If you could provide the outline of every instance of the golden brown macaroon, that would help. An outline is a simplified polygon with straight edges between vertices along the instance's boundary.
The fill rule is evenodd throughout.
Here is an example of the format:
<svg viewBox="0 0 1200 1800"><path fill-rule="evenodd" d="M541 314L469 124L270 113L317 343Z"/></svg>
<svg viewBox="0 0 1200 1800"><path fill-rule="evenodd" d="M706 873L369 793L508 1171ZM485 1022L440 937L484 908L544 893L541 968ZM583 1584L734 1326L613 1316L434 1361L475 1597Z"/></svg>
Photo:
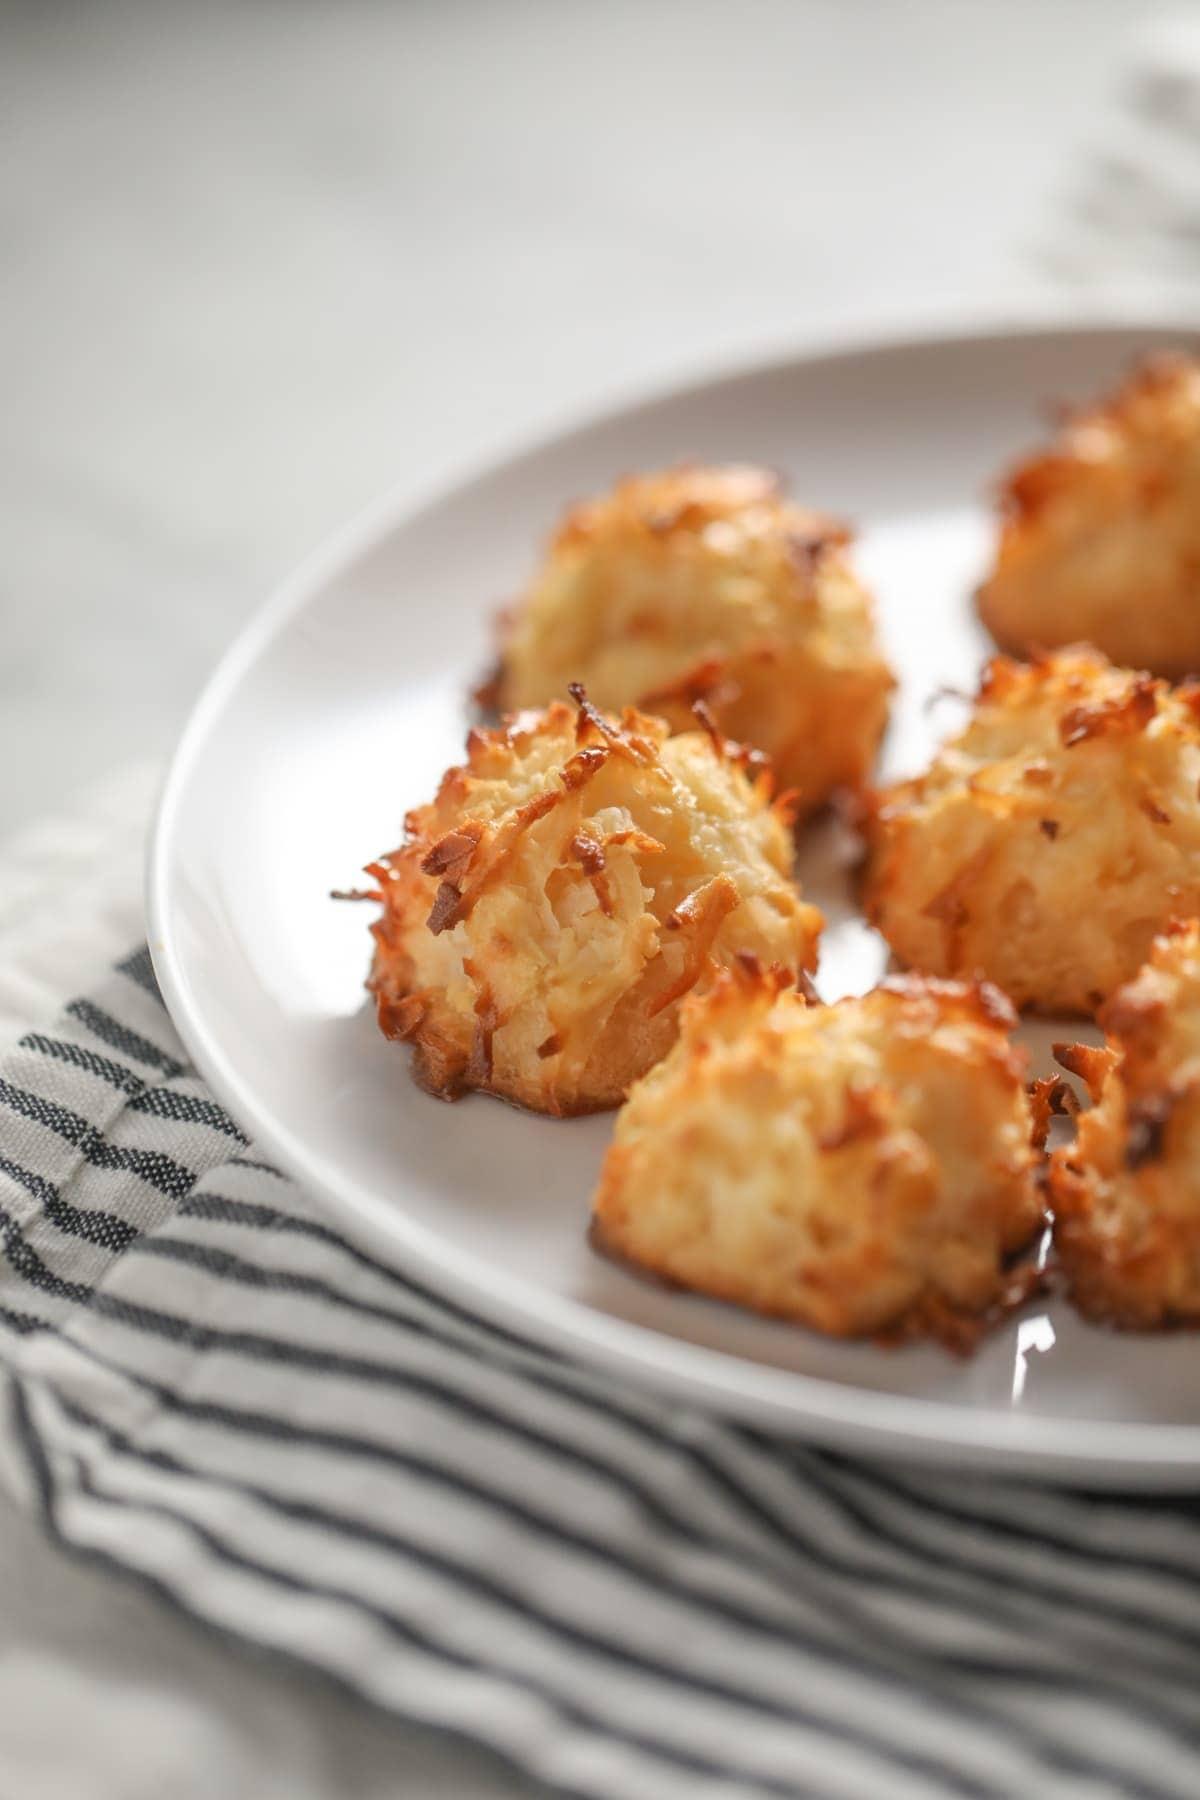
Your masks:
<svg viewBox="0 0 1200 1800"><path fill-rule="evenodd" d="M1176 924L1155 942L1148 965L1113 997L1100 1015L1109 1041L1103 1050L1079 1045L1058 1048L1061 1062L1086 1080L1095 1105L1079 1119L1077 1141L1052 1154L1050 1185L1057 1251L1073 1300L1087 1316L1133 1330L1200 1322L1200 926L1194 920Z"/></svg>
<svg viewBox="0 0 1200 1800"><path fill-rule="evenodd" d="M747 953L796 977L814 966L822 915L803 902L792 880L787 811L771 803L769 775L750 776L736 748L701 730L671 738L664 722L628 711L617 724L595 711L579 691L578 710L560 703L469 735L466 763L447 772L434 802L408 814L405 846L371 866L383 904L370 983L384 1034L413 1043L415 1078L447 1099L474 1087L552 1115L576 1113L618 1105L630 1083L666 1052L677 1034L678 1000L717 965Z"/></svg>
<svg viewBox="0 0 1200 1800"><path fill-rule="evenodd" d="M1033 1272L1013 1269L1010 1259L1035 1239L1043 1222L1034 1115L1024 1086L1025 1060L1008 1039L1016 1018L994 989L908 977L890 980L869 994L823 1008L765 975L733 970L684 1006L680 1041L633 1090L620 1114L594 1202L593 1236L599 1247L676 1284L839 1336L935 1336L959 1348L969 1347L987 1322L1029 1291Z"/></svg>
<svg viewBox="0 0 1200 1800"><path fill-rule="evenodd" d="M870 853L863 896L867 911L902 963L942 976L983 976L999 985L1018 1005L1046 1012L1090 1013L1141 965L1155 936L1174 914L1200 910L1200 693L1112 667L1095 652L1076 648L1026 665L996 658L986 672L967 728L941 749L926 772L877 794L868 828Z"/></svg>
<svg viewBox="0 0 1200 1800"><path fill-rule="evenodd" d="M1053 446L1014 469L1002 489L1000 533L995 568L977 596L982 620L1001 646L1021 656L1087 639L1115 661L1175 678L1200 670L1200 362L1183 355L1163 355L1147 361L1104 404L1071 417Z"/></svg>
<svg viewBox="0 0 1200 1800"><path fill-rule="evenodd" d="M573 508L553 538L544 564L507 623L495 693L507 709L542 705L579 679L601 708L635 705L666 717L676 731L691 728L693 701L703 699L720 731L753 745L770 756L781 789L795 791L797 817L812 810L839 788L860 788L870 771L886 721L892 679L876 640L871 602L849 559L847 527L788 501L773 474L754 467L683 467L623 480L607 495Z"/></svg>

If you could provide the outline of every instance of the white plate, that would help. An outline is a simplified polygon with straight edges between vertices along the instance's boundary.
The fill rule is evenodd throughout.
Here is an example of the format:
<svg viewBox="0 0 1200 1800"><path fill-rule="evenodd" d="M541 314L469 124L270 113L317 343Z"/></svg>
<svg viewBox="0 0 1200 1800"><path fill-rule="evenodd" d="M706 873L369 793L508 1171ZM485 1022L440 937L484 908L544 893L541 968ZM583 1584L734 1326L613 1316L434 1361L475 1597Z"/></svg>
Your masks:
<svg viewBox="0 0 1200 1800"><path fill-rule="evenodd" d="M149 900L154 959L171 1011L201 1071L269 1153L323 1199L332 1220L449 1295L561 1350L726 1414L844 1449L1099 1485L1200 1487L1200 1346L1190 1337L1123 1338L1084 1326L1063 1304L1027 1310L963 1363L936 1349L847 1346L691 1296L664 1293L592 1254L584 1240L589 1198L612 1120L540 1121L478 1096L449 1109L410 1083L406 1051L380 1038L364 996L367 909L330 903L329 888L353 883L363 862L398 842L402 816L459 756L468 719L467 691L489 659L491 614L528 574L541 539L565 502L630 471L685 457L758 460L784 471L799 498L853 517L902 688L885 764L911 769L953 720L953 701L925 707L939 684L972 685L987 646L968 604L989 540L982 495L1008 458L1040 437L1045 402L1097 393L1138 353L1186 333L1106 325L1088 329L1030 328L879 344L744 368L626 408L516 457L407 516L385 503L302 570L249 629L214 677L183 739L165 790L151 853ZM885 964L881 945L849 909L828 834L816 834L801 857L806 886L829 913L820 984L828 997L871 985Z"/></svg>

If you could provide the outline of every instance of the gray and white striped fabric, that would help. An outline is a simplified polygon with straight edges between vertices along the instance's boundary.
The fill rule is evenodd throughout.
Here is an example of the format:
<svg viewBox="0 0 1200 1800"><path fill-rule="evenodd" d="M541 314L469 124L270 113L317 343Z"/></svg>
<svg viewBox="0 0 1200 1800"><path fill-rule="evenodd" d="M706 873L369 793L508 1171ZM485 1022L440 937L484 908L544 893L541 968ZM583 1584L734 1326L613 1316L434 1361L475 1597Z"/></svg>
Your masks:
<svg viewBox="0 0 1200 1800"><path fill-rule="evenodd" d="M1185 1501L1114 1501L950 1479L900 1477L763 1437L620 1388L472 1317L346 1242L253 1148L187 1065L141 950L44 1034L29 1034L0 1066L0 1343L9 1394L3 1468L62 1544L129 1572L202 1621L323 1669L383 1707L488 1744L558 1791L613 1800L730 1800L734 1796L1193 1796L1200 1791L1200 1507Z"/></svg>

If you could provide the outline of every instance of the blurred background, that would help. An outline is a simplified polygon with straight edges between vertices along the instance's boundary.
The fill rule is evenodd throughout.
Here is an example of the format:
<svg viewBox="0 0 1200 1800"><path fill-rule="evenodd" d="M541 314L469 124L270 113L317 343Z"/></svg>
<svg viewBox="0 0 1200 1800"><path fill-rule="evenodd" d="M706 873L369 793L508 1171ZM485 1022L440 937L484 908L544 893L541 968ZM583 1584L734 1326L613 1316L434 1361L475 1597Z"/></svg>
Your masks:
<svg viewBox="0 0 1200 1800"><path fill-rule="evenodd" d="M1014 296L1079 292L1090 303L1130 284L1200 283L1200 8L1160 16L1132 0L740 0L736 6L696 0L497 0L84 4L2 4L0 204L3 222L0 592L0 836L121 763L161 761L205 672L251 608L306 550L384 486L421 490L548 420L725 353L923 312L1002 312Z"/></svg>
<svg viewBox="0 0 1200 1800"><path fill-rule="evenodd" d="M1200 311L1200 5L1159 10L1141 0L607 0L398 0L201 0L130 4L0 0L0 359L0 838L64 814L111 852L119 818L133 866L158 773L205 673L249 613L304 552L384 487L421 492L545 423L728 355L930 317L967 320L1034 306L1119 310L1130 295ZM136 1589L61 1563L6 1503L0 1525L0 1764L7 1792L76 1799L103 1763L124 1800L447 1794L459 1799L528 1790L481 1756L374 1716L319 1683L200 1636Z"/></svg>

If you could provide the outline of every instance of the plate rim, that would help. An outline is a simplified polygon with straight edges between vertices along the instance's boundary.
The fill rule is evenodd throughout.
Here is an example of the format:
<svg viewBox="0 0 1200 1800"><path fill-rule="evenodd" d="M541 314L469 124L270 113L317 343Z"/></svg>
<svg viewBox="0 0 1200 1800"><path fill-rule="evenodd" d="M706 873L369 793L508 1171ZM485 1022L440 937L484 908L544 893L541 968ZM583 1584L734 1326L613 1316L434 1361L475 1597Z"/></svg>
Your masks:
<svg viewBox="0 0 1200 1800"><path fill-rule="evenodd" d="M582 1358L649 1391L691 1403L731 1421L764 1425L824 1447L928 1465L953 1463L1023 1478L1111 1487L1200 1487L1200 1425L1051 1417L871 1388L779 1368L608 1314L494 1268L398 1211L385 1225L351 1183L295 1141L287 1123L259 1103L192 1002L186 963L172 932L172 870L178 815L210 734L239 685L286 627L325 586L386 534L401 530L515 463L638 411L717 386L788 368L889 353L1062 334L1147 332L1197 337L1197 322L1181 306L1138 299L1089 307L1041 302L964 315L931 313L800 335L702 359L664 381L636 384L597 407L579 407L464 465L460 473L415 490L410 482L393 485L317 545L252 613L209 675L185 723L163 780L147 842L144 904L150 953L167 1010L199 1073L252 1137L301 1186L315 1195L349 1237L389 1256L432 1290L554 1352Z"/></svg>

